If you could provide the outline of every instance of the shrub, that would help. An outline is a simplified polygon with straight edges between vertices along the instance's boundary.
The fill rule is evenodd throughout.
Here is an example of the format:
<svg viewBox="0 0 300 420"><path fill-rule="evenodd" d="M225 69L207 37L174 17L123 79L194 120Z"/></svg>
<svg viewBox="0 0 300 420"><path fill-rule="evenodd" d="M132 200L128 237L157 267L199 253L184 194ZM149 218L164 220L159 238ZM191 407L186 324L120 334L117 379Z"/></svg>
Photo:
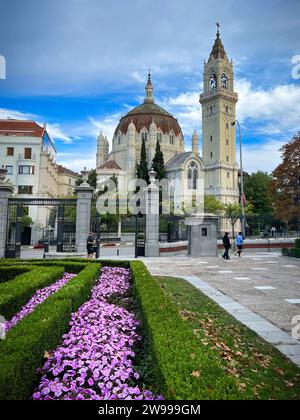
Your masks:
<svg viewBox="0 0 300 420"><path fill-rule="evenodd" d="M0 283L3 283L7 281L12 279L21 274L29 271L32 270L32 267L28 266L0 266Z"/></svg>
<svg viewBox="0 0 300 420"><path fill-rule="evenodd" d="M203 399L228 399L235 398L239 394L235 380L227 375L220 365L214 359L213 350L199 345L199 341L192 331L182 319L176 306L164 293L157 282L151 276L143 263L135 261L130 263L132 273L134 294L140 307L143 333L150 346L153 357L153 371L156 376L156 382L166 399L198 400ZM197 371L200 376L192 374Z"/></svg>
<svg viewBox="0 0 300 420"><path fill-rule="evenodd" d="M38 380L36 369L43 364L45 351L55 348L58 344L63 334L67 332L71 314L71 302L67 300L58 300L54 302L46 300L11 330L9 332L6 339L0 343L0 356L1 360L0 369L0 400L21 400L30 398Z"/></svg>
<svg viewBox="0 0 300 420"><path fill-rule="evenodd" d="M18 276L16 278L5 283L0 284L0 314L7 319L9 319L20 310L23 305L29 300L36 290L48 286L63 276L64 271L64 267L49 267L47 268L37 267L28 272Z"/></svg>
<svg viewBox="0 0 300 420"><path fill-rule="evenodd" d="M41 304L30 314L22 320L8 332L6 339L0 343L0 399L24 400L30 398L34 389L37 385L37 376L36 371L38 367L42 366L45 352L57 347L62 337L68 330L72 311L76 311L90 296L91 290L99 276L100 272L100 263L96 264L88 264L80 273L64 286L56 293L52 295ZM54 267L49 270L55 270Z"/></svg>
<svg viewBox="0 0 300 420"><path fill-rule="evenodd" d="M100 274L100 264L88 264L80 273L64 286L57 292L48 298L49 301L55 300L70 300L72 303L72 310L75 311L86 301L89 299L92 287L94 286Z"/></svg>
<svg viewBox="0 0 300 420"><path fill-rule="evenodd" d="M296 239L295 242L295 248L300 250L300 239Z"/></svg>

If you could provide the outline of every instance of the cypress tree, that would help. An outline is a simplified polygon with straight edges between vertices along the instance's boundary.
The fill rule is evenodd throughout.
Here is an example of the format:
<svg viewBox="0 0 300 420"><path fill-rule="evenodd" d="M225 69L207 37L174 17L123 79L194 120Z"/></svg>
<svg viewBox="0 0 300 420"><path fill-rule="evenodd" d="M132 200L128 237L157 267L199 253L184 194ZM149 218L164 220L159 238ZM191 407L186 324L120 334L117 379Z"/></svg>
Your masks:
<svg viewBox="0 0 300 420"><path fill-rule="evenodd" d="M147 157L145 141L144 138L142 141L141 156L139 164L137 166L137 178L139 179L143 179L149 184L148 168L147 161Z"/></svg>
<svg viewBox="0 0 300 420"><path fill-rule="evenodd" d="M163 153L161 150L159 141L157 139L155 155L154 158L152 162L152 167L157 173L157 174L156 178L160 180L166 178L166 172L164 162L164 158Z"/></svg>

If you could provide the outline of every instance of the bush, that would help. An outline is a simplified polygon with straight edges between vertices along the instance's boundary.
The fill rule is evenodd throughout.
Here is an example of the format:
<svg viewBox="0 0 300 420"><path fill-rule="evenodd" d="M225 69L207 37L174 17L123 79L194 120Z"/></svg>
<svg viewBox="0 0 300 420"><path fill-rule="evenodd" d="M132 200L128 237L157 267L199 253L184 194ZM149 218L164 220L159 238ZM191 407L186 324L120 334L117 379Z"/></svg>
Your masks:
<svg viewBox="0 0 300 420"><path fill-rule="evenodd" d="M37 267L28 272L18 276L16 278L5 283L0 284L0 314L7 319L11 319L28 301L35 292L38 289L46 287L63 277L64 269L63 267L46 267L48 268Z"/></svg>
<svg viewBox="0 0 300 420"><path fill-rule="evenodd" d="M153 371L156 376L156 383L166 399L198 400L203 399L231 399L239 395L235 380L227 375L220 365L214 359L213 350L199 345L199 341L191 329L188 329L186 324L182 319L176 306L164 293L157 282L151 276L142 262L135 261L130 263L132 273L134 294L140 307L143 333L150 346L150 350L153 355ZM193 372L200 372L199 375L193 375Z"/></svg>
<svg viewBox="0 0 300 420"><path fill-rule="evenodd" d="M55 348L58 344L63 334L67 333L71 314L71 302L67 300L58 300L54 302L47 300L40 305L36 309L13 328L9 332L6 339L0 343L0 356L1 360L0 369L0 400L18 400L29 399L33 392L37 384L38 376L36 372L38 366L42 366L45 352Z"/></svg>
<svg viewBox="0 0 300 420"><path fill-rule="evenodd" d="M282 255L285 256L296 258L300 258L300 240L298 239L296 239L295 245L296 247L291 249L283 248L282 251Z"/></svg>
<svg viewBox="0 0 300 420"><path fill-rule="evenodd" d="M0 370L0 399L7 400L22 400L30 398L37 384L38 376L36 372L37 368L42 366L45 352L56 348L62 337L68 330L72 311L76 311L80 305L89 299L91 290L100 274L100 263L96 264L89 264L75 277L41 304L30 314L22 320L8 332L6 340L0 343L0 357L1 361Z"/></svg>
<svg viewBox="0 0 300 420"><path fill-rule="evenodd" d="M300 258L300 249L294 248L296 249L291 249L290 252L290 256L296 258Z"/></svg>
<svg viewBox="0 0 300 420"><path fill-rule="evenodd" d="M23 260L8 259L4 260L0 260L0 268L8 267L13 266L18 267L21 265L25 267L28 266L51 267L64 267L66 272L73 273L78 273L90 263L86 260L80 259L74 261L69 259L65 260L61 259L57 260L49 260L39 259L31 260L33 259L27 260ZM100 262L95 260L95 262Z"/></svg>
<svg viewBox="0 0 300 420"><path fill-rule="evenodd" d="M0 266L0 283L3 283L9 280L13 279L17 276L21 274L29 271L33 269L32 268L31 266Z"/></svg>
<svg viewBox="0 0 300 420"><path fill-rule="evenodd" d="M75 311L86 301L89 299L92 288L95 284L100 275L100 264L89 264L74 278L54 294L47 299L50 301L55 300L70 300L72 303L72 310Z"/></svg>

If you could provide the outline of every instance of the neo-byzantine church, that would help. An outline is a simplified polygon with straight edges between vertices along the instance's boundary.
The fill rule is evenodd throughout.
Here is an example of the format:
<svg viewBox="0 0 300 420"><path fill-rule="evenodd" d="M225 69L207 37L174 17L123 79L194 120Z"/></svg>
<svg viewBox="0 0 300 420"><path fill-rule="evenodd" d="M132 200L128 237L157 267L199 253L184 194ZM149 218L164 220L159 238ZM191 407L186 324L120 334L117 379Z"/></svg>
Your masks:
<svg viewBox="0 0 300 420"><path fill-rule="evenodd" d="M146 92L144 102L133 109L120 119L119 123L115 130L112 141L112 150L109 152L109 143L106 137L101 132L97 140L97 175L99 184L113 176L119 177L120 191L124 188L123 182L128 182L136 177L136 169L141 157L141 146L144 138L146 146L149 170L155 154L156 144L159 141L165 164L168 179L173 186L178 181L178 185L186 185L188 190L196 192L199 187L198 179L204 179L205 194L216 196L222 203L229 203L238 202L239 193L238 184L238 167L236 161L236 145L235 126L230 125L236 118L235 107L239 97L234 91L234 80L233 63L228 58L222 43L218 27L215 41L211 52L208 61L204 61L203 92L200 96L200 102L202 106L202 157L199 156L199 138L196 131L192 137L192 151L185 151L185 142L183 133L177 119L164 109L155 103L150 72L145 89Z"/></svg>

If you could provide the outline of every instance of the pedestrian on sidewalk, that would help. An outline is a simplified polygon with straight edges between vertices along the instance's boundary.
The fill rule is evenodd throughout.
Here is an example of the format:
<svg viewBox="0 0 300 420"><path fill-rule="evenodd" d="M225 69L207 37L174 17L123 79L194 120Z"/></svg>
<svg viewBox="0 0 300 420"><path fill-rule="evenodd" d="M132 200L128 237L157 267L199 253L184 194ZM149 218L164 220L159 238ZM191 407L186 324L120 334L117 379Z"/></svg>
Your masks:
<svg viewBox="0 0 300 420"><path fill-rule="evenodd" d="M229 237L229 233L227 232L226 231L223 237L223 244L225 251L223 255L221 256L225 259L228 260L230 259L229 254L229 250L231 247L230 239Z"/></svg>
<svg viewBox="0 0 300 420"><path fill-rule="evenodd" d="M241 256L241 255L243 248L244 238L242 232L239 232L239 233L236 238L235 242L236 242L237 249L236 253L240 258Z"/></svg>
<svg viewBox="0 0 300 420"><path fill-rule="evenodd" d="M87 239L87 257L88 259L92 259L93 257L93 249L95 241L95 237L93 232L91 231Z"/></svg>

